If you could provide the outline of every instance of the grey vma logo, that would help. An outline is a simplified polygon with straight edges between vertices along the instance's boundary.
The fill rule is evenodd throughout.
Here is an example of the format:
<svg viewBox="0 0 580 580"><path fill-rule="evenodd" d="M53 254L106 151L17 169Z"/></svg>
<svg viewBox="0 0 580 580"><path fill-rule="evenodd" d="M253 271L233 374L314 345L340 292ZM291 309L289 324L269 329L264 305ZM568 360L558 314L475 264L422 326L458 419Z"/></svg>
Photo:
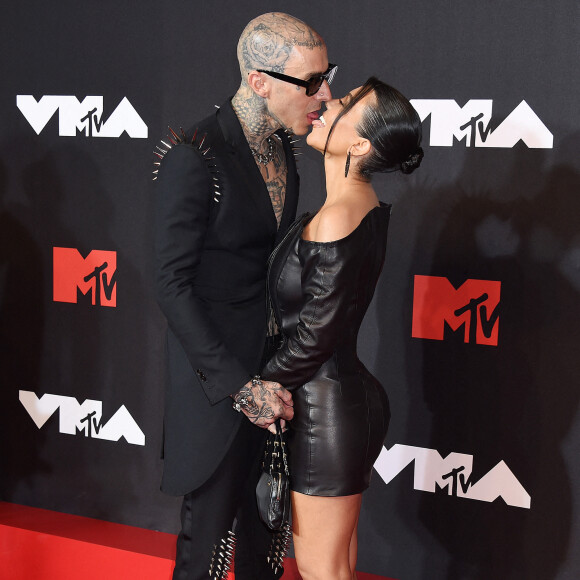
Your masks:
<svg viewBox="0 0 580 580"><path fill-rule="evenodd" d="M465 140L466 147L511 148L521 141L530 148L553 148L553 135L524 99L492 132L491 127L493 100L470 100L461 108L454 99L415 99L410 101L417 111L422 121L431 116L430 146L450 146L454 145L454 138L458 141Z"/></svg>
<svg viewBox="0 0 580 580"><path fill-rule="evenodd" d="M76 136L83 133L86 137L102 137L119 138L124 131L132 138L148 138L148 127L125 96L107 119L103 121L103 96L87 96L81 101L74 96L54 95L44 95L37 102L33 95L17 95L17 106L37 134L41 132L58 110L59 130L59 136Z"/></svg>
<svg viewBox="0 0 580 580"><path fill-rule="evenodd" d="M114 441L119 441L122 436L129 444L145 446L145 435L123 404L106 423L102 424L102 401L87 399L81 404L74 397L49 394L45 394L38 398L34 392L20 390L19 395L20 401L36 425L40 429L58 409L59 415L59 433L74 435L81 433L86 437Z"/></svg>

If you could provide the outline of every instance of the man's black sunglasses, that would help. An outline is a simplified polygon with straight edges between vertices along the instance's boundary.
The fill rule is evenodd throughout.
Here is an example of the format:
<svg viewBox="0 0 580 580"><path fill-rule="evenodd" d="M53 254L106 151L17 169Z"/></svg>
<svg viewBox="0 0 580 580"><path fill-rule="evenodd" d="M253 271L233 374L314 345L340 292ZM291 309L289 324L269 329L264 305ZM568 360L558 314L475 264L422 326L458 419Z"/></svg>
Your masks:
<svg viewBox="0 0 580 580"><path fill-rule="evenodd" d="M274 78L306 88L306 96L312 96L316 94L325 80L329 84L331 84L337 70L338 66L330 63L328 69L323 73L318 73L311 76L308 80L304 80L272 71L257 69L257 72L264 73Z"/></svg>

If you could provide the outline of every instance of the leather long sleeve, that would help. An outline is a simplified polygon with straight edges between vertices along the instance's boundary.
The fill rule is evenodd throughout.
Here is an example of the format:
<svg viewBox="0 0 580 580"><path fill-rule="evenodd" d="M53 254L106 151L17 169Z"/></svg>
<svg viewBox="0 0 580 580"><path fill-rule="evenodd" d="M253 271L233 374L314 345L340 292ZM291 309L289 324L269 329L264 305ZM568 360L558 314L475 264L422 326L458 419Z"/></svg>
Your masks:
<svg viewBox="0 0 580 580"><path fill-rule="evenodd" d="M335 242L322 243L297 240L299 257L302 268L302 276L301 283L303 302L294 332L283 332L284 339L281 347L263 369L262 375L265 379L279 382L287 389L294 389L307 382L333 353L348 330L345 325L352 316L350 311L357 308L357 289L360 270L362 262L360 249L346 238Z"/></svg>
<svg viewBox="0 0 580 580"><path fill-rule="evenodd" d="M164 158L159 172L158 187L155 198L155 246L157 299L171 330L180 342L210 404L215 404L240 388L249 380L249 374L225 345L197 289L200 283L198 272L213 201L211 178L205 162L195 148L186 144L180 144L172 148Z"/></svg>
<svg viewBox="0 0 580 580"><path fill-rule="evenodd" d="M288 438L292 490L300 493L321 496L342 496L360 493L368 487L373 465L382 448L389 421L389 405L385 390L356 355L359 328L372 299L385 257L390 208L387 204L381 204L369 211L356 228L347 236L334 242L324 243L301 240L301 236L310 216L305 216L297 222L271 256L268 278L272 306L284 340L281 347L263 370L262 374L266 379L275 380L292 391L294 410Z"/></svg>

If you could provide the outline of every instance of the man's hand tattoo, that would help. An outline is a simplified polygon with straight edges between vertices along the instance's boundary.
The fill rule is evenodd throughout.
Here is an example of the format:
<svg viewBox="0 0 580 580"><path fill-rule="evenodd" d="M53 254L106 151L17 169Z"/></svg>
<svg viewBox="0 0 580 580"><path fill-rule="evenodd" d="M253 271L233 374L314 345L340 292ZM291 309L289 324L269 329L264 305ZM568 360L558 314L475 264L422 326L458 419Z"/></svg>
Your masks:
<svg viewBox="0 0 580 580"><path fill-rule="evenodd" d="M256 425L262 427L267 427L280 417L286 418L287 414L287 410L278 395L282 387L277 383L266 381L262 381L257 377L248 383L233 396L234 401L239 404L240 410Z"/></svg>

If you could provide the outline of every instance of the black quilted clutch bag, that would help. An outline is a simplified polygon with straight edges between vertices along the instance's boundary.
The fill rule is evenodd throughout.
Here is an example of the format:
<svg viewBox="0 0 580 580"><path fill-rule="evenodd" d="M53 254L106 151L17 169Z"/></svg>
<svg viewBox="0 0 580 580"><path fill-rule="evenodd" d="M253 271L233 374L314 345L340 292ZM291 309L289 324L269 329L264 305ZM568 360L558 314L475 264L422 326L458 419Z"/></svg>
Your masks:
<svg viewBox="0 0 580 580"><path fill-rule="evenodd" d="M290 494L288 461L285 438L278 420L276 424L276 434L268 433L262 467L263 471L258 482L256 489L257 506L261 520L273 531L278 531L288 525L290 518Z"/></svg>

